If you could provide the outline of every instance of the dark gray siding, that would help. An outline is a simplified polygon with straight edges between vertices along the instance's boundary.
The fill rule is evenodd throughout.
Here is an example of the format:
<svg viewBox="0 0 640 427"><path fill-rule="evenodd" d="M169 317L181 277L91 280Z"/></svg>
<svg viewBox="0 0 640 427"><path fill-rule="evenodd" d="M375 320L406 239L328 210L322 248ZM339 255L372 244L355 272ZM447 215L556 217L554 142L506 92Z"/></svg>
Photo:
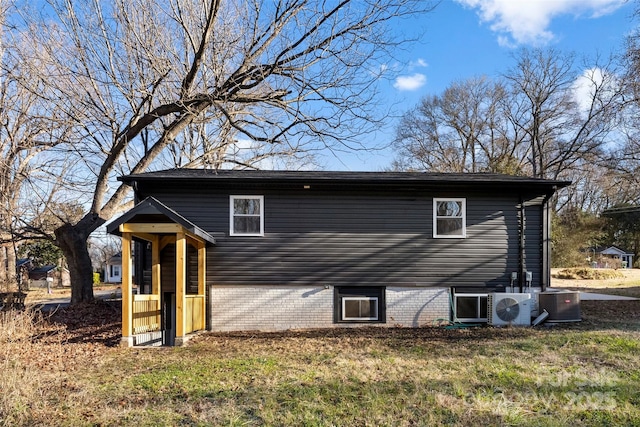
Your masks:
<svg viewBox="0 0 640 427"><path fill-rule="evenodd" d="M167 244L161 252L161 288L162 292L175 292L176 276L176 248L175 244ZM186 281L187 279L186 290L187 294L198 294L198 264L197 249L188 243L187 250ZM150 258L150 253L146 255ZM152 274L149 270L149 276Z"/></svg>
<svg viewBox="0 0 640 427"><path fill-rule="evenodd" d="M175 245L166 245L160 253L161 261L161 292L164 293L166 292L175 293L176 289L176 256Z"/></svg>
<svg viewBox="0 0 640 427"><path fill-rule="evenodd" d="M519 195L481 193L460 191L452 193L417 191L337 191L327 192L297 189L240 188L232 190L200 187L185 189L164 185L160 187L140 189L139 196L152 195L215 237L218 244L208 249L207 266L207 282L218 284L251 284L280 285L293 284L352 286L423 286L498 287L509 286L511 271L519 271ZM265 206L265 237L229 237L229 199L229 195L263 195ZM434 197L465 197L467 201L467 239L433 239L432 234L432 205ZM534 284L539 281L541 248L539 207L535 202L527 205L526 268L534 272Z"/></svg>

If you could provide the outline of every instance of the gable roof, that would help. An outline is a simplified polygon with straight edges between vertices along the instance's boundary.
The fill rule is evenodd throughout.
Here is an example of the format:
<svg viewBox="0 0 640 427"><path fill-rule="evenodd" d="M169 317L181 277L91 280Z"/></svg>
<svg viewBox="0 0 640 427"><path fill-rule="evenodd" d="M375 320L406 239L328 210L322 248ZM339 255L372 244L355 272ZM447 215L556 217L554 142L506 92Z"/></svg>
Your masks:
<svg viewBox="0 0 640 427"><path fill-rule="evenodd" d="M55 265L45 265L31 270L32 273L47 273L51 271L56 269L58 267Z"/></svg>
<svg viewBox="0 0 640 427"><path fill-rule="evenodd" d="M600 254L611 255L633 255L633 253L628 252L615 246L611 246L607 247L601 247L595 248L595 252Z"/></svg>
<svg viewBox="0 0 640 427"><path fill-rule="evenodd" d="M191 233L203 239L208 243L215 244L215 238L210 234L188 220L174 210L168 207L153 197L148 197L127 212L107 225L107 232L119 236L122 234L119 230L120 225L130 222L144 222L148 221L157 222L170 222L175 223L181 226Z"/></svg>
<svg viewBox="0 0 640 427"><path fill-rule="evenodd" d="M353 172L331 171L278 171L256 170L223 170L178 168L138 174L120 176L119 181L132 185L136 182L171 181L185 181L236 184L263 183L288 185L293 184L316 184L331 185L335 184L359 186L367 185L380 186L487 186L542 190L551 192L570 185L571 181L541 179L529 177L490 173L444 173L422 172Z"/></svg>
<svg viewBox="0 0 640 427"><path fill-rule="evenodd" d="M28 266L34 261L30 258L21 258L16 261L16 267Z"/></svg>
<svg viewBox="0 0 640 427"><path fill-rule="evenodd" d="M119 252L108 258L110 259L107 260L107 264L117 264L121 263L122 259L122 252Z"/></svg>

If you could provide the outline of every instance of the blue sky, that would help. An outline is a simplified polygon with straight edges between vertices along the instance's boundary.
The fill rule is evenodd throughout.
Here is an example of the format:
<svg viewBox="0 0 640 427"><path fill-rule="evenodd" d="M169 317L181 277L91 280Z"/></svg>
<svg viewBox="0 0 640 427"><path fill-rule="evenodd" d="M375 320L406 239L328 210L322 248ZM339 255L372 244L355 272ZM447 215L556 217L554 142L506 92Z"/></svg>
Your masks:
<svg viewBox="0 0 640 427"><path fill-rule="evenodd" d="M387 73L388 79L381 84L381 95L387 105L394 104L394 113L398 115L415 105L424 95L439 94L452 82L479 75L496 76L507 71L513 63L513 56L520 47L552 47L561 51L575 53L578 59L582 57L606 56L622 50L625 36L635 27L632 18L635 3L623 0L443 0L432 13L402 24L421 33L421 40L403 50L390 62ZM390 150L375 152L363 152L341 156L340 160L328 157L324 165L326 169L336 170L373 171L388 167L394 155ZM386 127L381 129L373 139L380 145L393 138L395 119L389 118Z"/></svg>

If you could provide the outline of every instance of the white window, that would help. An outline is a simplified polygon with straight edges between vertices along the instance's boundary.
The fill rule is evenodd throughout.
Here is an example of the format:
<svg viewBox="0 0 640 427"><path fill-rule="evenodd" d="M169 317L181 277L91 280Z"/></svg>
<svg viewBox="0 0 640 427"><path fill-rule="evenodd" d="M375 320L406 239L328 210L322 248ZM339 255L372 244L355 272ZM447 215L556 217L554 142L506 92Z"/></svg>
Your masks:
<svg viewBox="0 0 640 427"><path fill-rule="evenodd" d="M120 276L120 266L118 265L111 264L109 267L109 271L110 275L108 275L112 278L119 278Z"/></svg>
<svg viewBox="0 0 640 427"><path fill-rule="evenodd" d="M487 322L488 300L488 294L484 293L461 293L455 295L455 305L454 310L456 318L455 320L462 322Z"/></svg>
<svg viewBox="0 0 640 427"><path fill-rule="evenodd" d="M433 200L433 238L462 238L466 237L466 199L462 198L439 198Z"/></svg>
<svg viewBox="0 0 640 427"><path fill-rule="evenodd" d="M361 297L342 297L342 320L348 321L349 320L359 320L378 321L378 297L369 297L363 296Z"/></svg>
<svg viewBox="0 0 640 427"><path fill-rule="evenodd" d="M244 236L264 236L264 200L263 196L230 196L230 235L235 236L241 235Z"/></svg>

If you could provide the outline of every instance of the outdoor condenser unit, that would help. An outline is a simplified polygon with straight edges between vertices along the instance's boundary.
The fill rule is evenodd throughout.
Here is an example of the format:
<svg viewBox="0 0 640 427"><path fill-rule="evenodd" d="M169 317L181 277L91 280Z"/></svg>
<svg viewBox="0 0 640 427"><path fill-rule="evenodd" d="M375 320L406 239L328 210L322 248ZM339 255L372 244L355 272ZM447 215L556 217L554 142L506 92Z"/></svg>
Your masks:
<svg viewBox="0 0 640 427"><path fill-rule="evenodd" d="M531 324L531 294L527 293L490 293L488 296L488 324L496 326L501 325L513 325L526 326Z"/></svg>
<svg viewBox="0 0 640 427"><path fill-rule="evenodd" d="M574 322L581 321L580 300L579 292L568 291L551 292L548 291L539 293L539 311L545 310L550 314L546 320L548 322Z"/></svg>

